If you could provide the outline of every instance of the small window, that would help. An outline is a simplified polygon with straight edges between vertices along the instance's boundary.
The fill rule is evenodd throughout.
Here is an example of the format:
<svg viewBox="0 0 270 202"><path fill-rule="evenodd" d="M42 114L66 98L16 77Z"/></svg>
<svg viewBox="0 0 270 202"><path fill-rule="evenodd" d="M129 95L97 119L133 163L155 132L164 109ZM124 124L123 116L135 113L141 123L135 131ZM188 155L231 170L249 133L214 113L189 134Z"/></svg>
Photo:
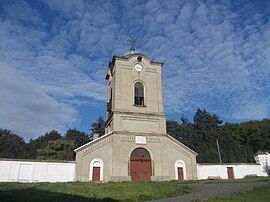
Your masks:
<svg viewBox="0 0 270 202"><path fill-rule="evenodd" d="M142 83L140 82L136 82L134 86L134 101L135 105L140 106L144 106L144 87Z"/></svg>

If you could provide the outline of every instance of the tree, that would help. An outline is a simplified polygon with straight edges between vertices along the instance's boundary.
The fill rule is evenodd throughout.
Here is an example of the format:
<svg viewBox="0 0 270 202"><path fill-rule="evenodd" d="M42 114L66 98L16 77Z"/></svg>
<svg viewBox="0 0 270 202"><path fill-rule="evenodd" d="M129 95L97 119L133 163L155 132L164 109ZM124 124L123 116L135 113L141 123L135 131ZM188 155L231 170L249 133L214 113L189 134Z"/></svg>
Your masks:
<svg viewBox="0 0 270 202"><path fill-rule="evenodd" d="M46 147L47 146L49 141L52 140L62 139L61 134L57 131L55 130L51 130L53 131L48 132L34 140L31 139L27 145L27 148L29 153L28 157L34 159L32 158L36 158L37 152L38 149L42 149Z"/></svg>
<svg viewBox="0 0 270 202"><path fill-rule="evenodd" d="M258 122L258 126L261 133L261 136L263 140L264 138L262 149L262 151L270 151L270 120L268 119L263 119L262 121Z"/></svg>
<svg viewBox="0 0 270 202"><path fill-rule="evenodd" d="M74 127L73 129L71 129L67 130L67 131L64 138L65 138L65 140L71 141L75 144L76 148L77 148L89 142L90 140L86 133L80 131L75 129Z"/></svg>
<svg viewBox="0 0 270 202"><path fill-rule="evenodd" d="M196 148L199 155L198 156L198 161L201 162L218 162L218 154L216 144L216 140L219 139L220 133L220 127L223 122L217 115L208 113L205 109L201 110L202 109L198 109L195 114L194 117L194 133L196 133L195 137L198 139L194 141L194 146L192 146L192 148Z"/></svg>
<svg viewBox="0 0 270 202"><path fill-rule="evenodd" d="M26 152L25 148L25 144L26 144L23 138L17 135L12 133L11 131L7 130L0 129L0 157L3 158L25 158Z"/></svg>
<svg viewBox="0 0 270 202"><path fill-rule="evenodd" d="M178 122L177 122L173 120L169 120L165 122L167 123L166 124L167 134L168 134L176 139L179 139L177 140L181 139L181 133L180 128Z"/></svg>
<svg viewBox="0 0 270 202"><path fill-rule="evenodd" d="M208 113L205 109L201 110L202 109L197 109L197 110L194 117L194 125L195 129L202 130L218 129L219 125L223 123L223 121L219 119L219 117L217 115Z"/></svg>
<svg viewBox="0 0 270 202"><path fill-rule="evenodd" d="M101 136L105 134L105 127L106 123L102 117L101 116L95 121L97 122L92 123L91 126L91 137L94 133L98 133Z"/></svg>
<svg viewBox="0 0 270 202"><path fill-rule="evenodd" d="M190 123L188 118L183 114L182 113L180 120L182 123L180 124L184 125L188 125Z"/></svg>
<svg viewBox="0 0 270 202"><path fill-rule="evenodd" d="M58 139L56 140L50 140L45 148L37 150L37 159L52 160L74 160L75 155L74 150L76 147L74 143L71 141Z"/></svg>

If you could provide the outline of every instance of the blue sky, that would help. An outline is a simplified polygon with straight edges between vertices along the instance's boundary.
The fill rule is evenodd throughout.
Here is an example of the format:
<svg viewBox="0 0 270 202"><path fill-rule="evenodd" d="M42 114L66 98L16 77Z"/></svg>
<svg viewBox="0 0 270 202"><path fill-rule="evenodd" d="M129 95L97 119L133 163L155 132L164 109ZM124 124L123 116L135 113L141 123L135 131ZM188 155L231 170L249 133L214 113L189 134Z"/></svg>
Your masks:
<svg viewBox="0 0 270 202"><path fill-rule="evenodd" d="M23 136L26 140L39 136L52 129L56 129L62 132L71 127L75 127L89 133L90 124L100 115L105 116L106 85L105 77L108 61L115 55L121 55L130 48L127 40L132 33L138 38L137 48L154 60L164 62L163 71L163 82L165 109L168 118L178 119L182 113L190 117L194 114L195 110L199 107L216 114L226 121L239 122L252 119L262 119L270 116L270 1L189 1L101 1L59 0L29 1L1 0L0 7L0 128L5 128Z"/></svg>

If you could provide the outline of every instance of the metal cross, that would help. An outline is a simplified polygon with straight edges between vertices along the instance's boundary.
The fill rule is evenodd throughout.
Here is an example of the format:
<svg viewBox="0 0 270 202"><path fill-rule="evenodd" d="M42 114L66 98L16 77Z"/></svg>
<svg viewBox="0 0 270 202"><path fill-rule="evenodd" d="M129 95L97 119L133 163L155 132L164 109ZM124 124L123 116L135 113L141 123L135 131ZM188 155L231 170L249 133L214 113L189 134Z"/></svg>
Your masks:
<svg viewBox="0 0 270 202"><path fill-rule="evenodd" d="M131 39L126 40L129 41L131 45L131 49L129 50L135 50L135 44L137 43L136 39L133 34L132 34L130 38Z"/></svg>

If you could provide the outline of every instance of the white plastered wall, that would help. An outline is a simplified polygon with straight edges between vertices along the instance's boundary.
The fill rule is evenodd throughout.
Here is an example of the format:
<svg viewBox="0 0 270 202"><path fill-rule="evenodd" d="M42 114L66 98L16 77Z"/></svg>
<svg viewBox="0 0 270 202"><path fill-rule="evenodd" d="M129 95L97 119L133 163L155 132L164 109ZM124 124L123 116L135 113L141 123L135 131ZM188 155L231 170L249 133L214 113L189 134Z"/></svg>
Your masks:
<svg viewBox="0 0 270 202"><path fill-rule="evenodd" d="M75 180L75 162L67 162L63 163L59 162L45 162L23 161L16 161L0 160L0 182L69 182ZM198 180L206 179L210 176L220 177L222 179L228 179L227 171L227 167L233 167L235 180L236 179L244 178L247 175L268 176L264 166L257 164L197 164ZM180 161L177 161L175 164L176 169L177 165ZM185 167L184 169L184 176L185 174ZM103 177L102 175L101 181ZM174 174L177 175L177 173Z"/></svg>
<svg viewBox="0 0 270 202"><path fill-rule="evenodd" d="M45 162L23 161L14 161L0 160L0 182L65 182L74 181L75 177L75 163L73 162L64 163L56 162Z"/></svg>
<svg viewBox="0 0 270 202"><path fill-rule="evenodd" d="M264 166L257 164L197 164L198 179L207 179L210 177L219 177L222 179L228 179L227 168L228 167L233 167L234 175L235 179L238 179L243 178L248 175L264 176L268 176Z"/></svg>

